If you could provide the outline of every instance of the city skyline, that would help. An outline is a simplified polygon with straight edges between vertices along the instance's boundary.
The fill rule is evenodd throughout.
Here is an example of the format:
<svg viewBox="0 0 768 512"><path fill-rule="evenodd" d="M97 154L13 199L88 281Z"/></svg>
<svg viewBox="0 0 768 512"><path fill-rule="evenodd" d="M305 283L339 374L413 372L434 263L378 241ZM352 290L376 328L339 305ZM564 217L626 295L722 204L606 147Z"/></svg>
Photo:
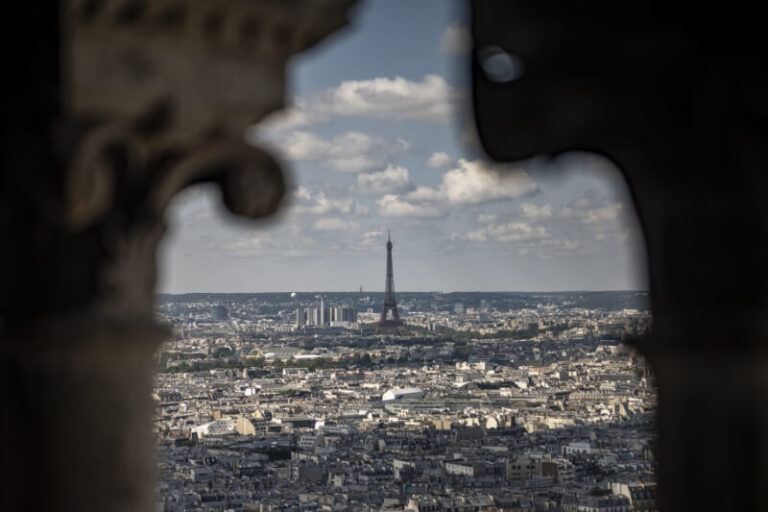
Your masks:
<svg viewBox="0 0 768 512"><path fill-rule="evenodd" d="M652 511L655 497L654 419L657 401L651 368L620 340L646 332L652 322L645 294L625 292L587 294L515 295L480 293L451 295L398 293L407 324L382 334L379 310L387 307L379 298L356 293L328 294L326 300L313 294L247 295L209 294L197 297L162 297L155 312L173 334L156 356L154 387L158 498L163 510L301 510L327 503L336 511L555 510L595 510Z"/></svg>
<svg viewBox="0 0 768 512"><path fill-rule="evenodd" d="M352 27L293 63L288 72L294 91L286 111L269 119L248 133L248 139L267 146L283 161L292 178L284 206L273 219L255 224L234 218L221 208L215 189L198 187L181 194L169 212L169 234L160 255L160 292L247 292L382 289L378 253L390 229L398 246L399 289L405 290L551 291L647 289L642 238L623 179L608 160L592 154L566 154L554 159L544 156L504 167L491 163L476 148L468 119L459 114L466 109L467 77L459 71L466 55L468 31L460 12L445 2L424 2L416 6L397 1L365 3L354 17Z"/></svg>

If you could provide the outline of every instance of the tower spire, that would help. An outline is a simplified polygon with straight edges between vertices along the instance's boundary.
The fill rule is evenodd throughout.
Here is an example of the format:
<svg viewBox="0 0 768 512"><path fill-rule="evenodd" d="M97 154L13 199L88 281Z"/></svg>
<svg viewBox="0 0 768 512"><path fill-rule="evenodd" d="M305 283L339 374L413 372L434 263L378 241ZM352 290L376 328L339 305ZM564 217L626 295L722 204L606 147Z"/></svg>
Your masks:
<svg viewBox="0 0 768 512"><path fill-rule="evenodd" d="M395 296L392 257L392 244L389 231L386 245L387 251L386 273L385 290L381 316L376 332L379 333L398 333L403 323L400 319Z"/></svg>

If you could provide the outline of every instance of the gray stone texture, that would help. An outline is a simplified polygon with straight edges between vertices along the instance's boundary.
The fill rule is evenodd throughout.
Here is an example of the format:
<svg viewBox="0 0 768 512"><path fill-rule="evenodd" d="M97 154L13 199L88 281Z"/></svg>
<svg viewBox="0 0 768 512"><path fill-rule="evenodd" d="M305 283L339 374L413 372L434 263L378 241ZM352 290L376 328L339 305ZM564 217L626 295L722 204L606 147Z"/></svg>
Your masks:
<svg viewBox="0 0 768 512"><path fill-rule="evenodd" d="M233 213L257 219L274 213L286 189L281 167L266 151L243 144L244 128L284 105L286 60L345 25L353 0L194 0L73 0L69 2L13 2L4 15L16 31L3 31L8 92L3 108L8 134L2 138L3 169L0 179L0 368L2 391L0 510L145 511L154 509L151 379L154 354L165 334L154 322L155 251L165 229L164 212L176 193L192 183L211 182L220 186L224 203Z"/></svg>
<svg viewBox="0 0 768 512"><path fill-rule="evenodd" d="M517 160L539 153L556 154L569 150L594 150L618 164L630 187L646 239L654 331L635 345L654 367L659 392L658 431L659 508L664 511L768 510L768 394L765 319L768 315L768 217L763 196L768 189L767 96L768 87L764 33L757 7L747 2L700 5L641 2L630 3L546 1L542 2L479 0L472 2L474 49L472 67L475 116L482 145L495 160ZM482 69L480 55L489 47L498 47L519 58L525 68L522 78L504 83L492 80Z"/></svg>

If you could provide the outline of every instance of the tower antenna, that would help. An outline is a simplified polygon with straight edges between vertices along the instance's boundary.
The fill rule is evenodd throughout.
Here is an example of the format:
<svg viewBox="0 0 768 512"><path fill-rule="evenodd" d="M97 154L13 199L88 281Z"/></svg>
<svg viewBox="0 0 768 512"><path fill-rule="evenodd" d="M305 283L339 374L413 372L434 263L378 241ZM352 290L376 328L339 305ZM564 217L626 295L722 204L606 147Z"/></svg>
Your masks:
<svg viewBox="0 0 768 512"><path fill-rule="evenodd" d="M381 316L376 331L378 334L389 333L399 333L403 324L400 319L395 296L392 257L392 245L389 229L388 232L388 239L386 244L387 252L386 273L385 290Z"/></svg>

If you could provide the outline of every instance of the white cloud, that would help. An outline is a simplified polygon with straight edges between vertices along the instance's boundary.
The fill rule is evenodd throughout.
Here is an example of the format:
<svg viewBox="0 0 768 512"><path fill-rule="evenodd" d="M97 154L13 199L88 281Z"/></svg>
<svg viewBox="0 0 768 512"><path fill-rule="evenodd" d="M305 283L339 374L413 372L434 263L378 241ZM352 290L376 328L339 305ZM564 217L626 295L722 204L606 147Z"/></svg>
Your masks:
<svg viewBox="0 0 768 512"><path fill-rule="evenodd" d="M493 241L502 243L519 242L548 239L551 235L544 226L535 226L525 222L511 222L504 224L499 224L491 223L479 229L463 234L454 233L453 238L458 238L466 240L480 242Z"/></svg>
<svg viewBox="0 0 768 512"><path fill-rule="evenodd" d="M445 199L444 195L441 190L435 188L424 186L418 186L414 191L410 192L407 196L409 200L418 201L428 202L437 201L441 201Z"/></svg>
<svg viewBox="0 0 768 512"><path fill-rule="evenodd" d="M331 148L331 142L322 138L314 133L305 131L293 131L286 136L278 145L283 154L289 158L295 160L313 160L326 157Z"/></svg>
<svg viewBox="0 0 768 512"><path fill-rule="evenodd" d="M474 231L463 234L463 235L455 233L451 238L459 238L471 241L484 242L488 240L487 233L485 229L481 229Z"/></svg>
<svg viewBox="0 0 768 512"><path fill-rule="evenodd" d="M233 256L237 257L261 255L269 251L273 246L270 235L266 233L248 233L243 236L233 237L223 240L218 240L216 250L231 254Z"/></svg>
<svg viewBox="0 0 768 512"><path fill-rule="evenodd" d="M520 205L519 209L524 218L534 221L549 219L553 217L553 213L552 206L549 204L542 205L540 206L536 204L527 202Z"/></svg>
<svg viewBox="0 0 768 512"><path fill-rule="evenodd" d="M316 215L341 214L343 215L364 214L368 213L368 208L350 199L341 199L328 197L325 193L321 192L317 193L312 193L304 187L300 186L294 193L294 202L289 208L292 213Z"/></svg>
<svg viewBox="0 0 768 512"><path fill-rule="evenodd" d="M330 139L325 139L312 132L304 131L293 131L289 133L274 137L271 142L286 158L297 161L319 161L323 166L337 171L355 173L382 167L391 159L398 157L410 148L410 144L402 139L390 141L380 136L351 131L334 137Z"/></svg>
<svg viewBox="0 0 768 512"><path fill-rule="evenodd" d="M639 229L632 211L628 211L622 201L610 202L607 197L595 196L594 194L590 197L582 197L575 200L560 210L559 215L565 220L574 221L585 228L595 241L602 242L616 242L620 244L625 244L631 241L640 239Z"/></svg>
<svg viewBox="0 0 768 512"><path fill-rule="evenodd" d="M623 202L616 202L607 204L601 200L597 200L586 197L581 197L560 210L560 215L565 218L576 220L587 226L594 227L618 225L621 222L626 222L626 212Z"/></svg>
<svg viewBox="0 0 768 512"><path fill-rule="evenodd" d="M310 201L312 197L308 189L300 185L294 193L294 197L298 199L302 199L308 201Z"/></svg>
<svg viewBox="0 0 768 512"><path fill-rule="evenodd" d="M341 219L337 218L322 218L316 220L313 224L313 229L319 231L347 231L358 228L359 224Z"/></svg>
<svg viewBox="0 0 768 512"><path fill-rule="evenodd" d="M453 158L445 152L434 152L427 161L426 165L431 168L441 168L446 167L450 165L454 162Z"/></svg>
<svg viewBox="0 0 768 512"><path fill-rule="evenodd" d="M623 204L619 202L606 206L587 210L583 219L583 223L590 225L606 224L619 222L624 209Z"/></svg>
<svg viewBox="0 0 768 512"><path fill-rule="evenodd" d="M487 224L495 222L497 219L497 214L480 214L477 218L477 222L481 224Z"/></svg>
<svg viewBox="0 0 768 512"><path fill-rule="evenodd" d="M379 207L379 214L385 217L429 217L434 218L444 216L444 212L434 206L414 204L402 199L399 195L388 194L376 201Z"/></svg>
<svg viewBox="0 0 768 512"><path fill-rule="evenodd" d="M408 169L398 166L389 165L383 171L366 174L357 174L357 183L351 191L362 194L377 195L406 192L414 188Z"/></svg>
<svg viewBox="0 0 768 512"><path fill-rule="evenodd" d="M444 30L440 45L440 49L444 52L451 55L463 55L468 53L472 47L472 39L471 34L467 27L461 26L458 21L452 21Z"/></svg>
<svg viewBox="0 0 768 512"><path fill-rule="evenodd" d="M458 99L458 93L439 75L426 75L421 82L410 81L401 77L391 78L377 78L369 80L351 80L342 82L339 86L324 93L318 103L321 110L325 109L336 115L357 116L367 116L379 118L400 120L409 119L441 122L448 120L452 110L452 103Z"/></svg>
<svg viewBox="0 0 768 512"><path fill-rule="evenodd" d="M534 180L530 178L526 172L520 169L495 166L481 160L468 161L464 159L459 159L457 168L447 171L443 176L442 182L437 188L419 187L405 197L410 200L431 201L442 201L456 205L472 205L531 196L540 190Z"/></svg>
<svg viewBox="0 0 768 512"><path fill-rule="evenodd" d="M304 98L295 99L292 106L267 118L249 134L249 138L258 138L260 134L291 130L327 121L336 116L351 116L398 120L417 120L429 122L449 122L457 104L463 98L464 94L447 83L443 77L431 74L426 76L420 81L414 81L399 77L391 78L381 77L365 80L345 80L335 87L324 90Z"/></svg>
<svg viewBox="0 0 768 512"><path fill-rule="evenodd" d="M361 246L366 247L376 247L378 248L384 245L384 242L386 233L382 230L374 230L372 231L368 231L364 233L363 238L360 243Z"/></svg>
<svg viewBox="0 0 768 512"><path fill-rule="evenodd" d="M550 235L544 226L533 226L527 223L521 222L511 222L507 224L499 225L491 224L486 229L490 237L499 242L508 242L525 241L537 239L548 238Z"/></svg>

